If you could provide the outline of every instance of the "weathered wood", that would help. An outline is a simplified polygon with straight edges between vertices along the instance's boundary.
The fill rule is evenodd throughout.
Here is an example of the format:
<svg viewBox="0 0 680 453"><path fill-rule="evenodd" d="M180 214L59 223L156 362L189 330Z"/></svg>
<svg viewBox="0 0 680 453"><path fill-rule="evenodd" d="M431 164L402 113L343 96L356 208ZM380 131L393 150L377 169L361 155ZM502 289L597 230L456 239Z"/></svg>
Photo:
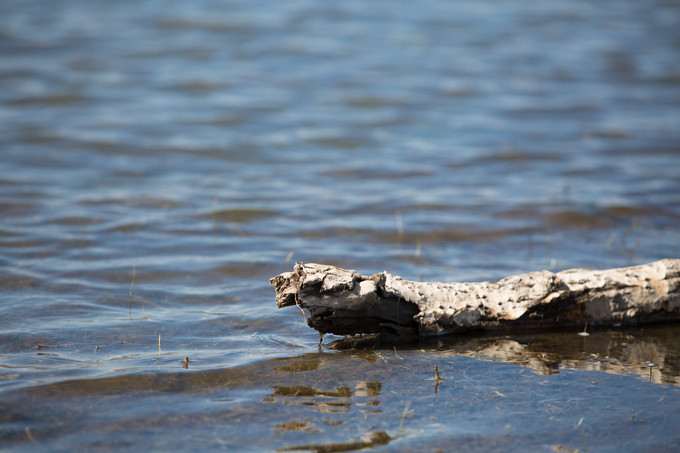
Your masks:
<svg viewBox="0 0 680 453"><path fill-rule="evenodd" d="M629 325L680 320L680 259L666 259L639 266L605 270L574 269L553 273L546 270L513 276L494 282L446 283L409 281L385 272L370 276L328 265L297 263L292 272L280 274L270 280L276 291L277 308L296 305L309 311L308 324L322 334L329 333L344 335L379 333L382 341L395 342L425 336L450 334L478 330L566 327L570 326Z"/></svg>

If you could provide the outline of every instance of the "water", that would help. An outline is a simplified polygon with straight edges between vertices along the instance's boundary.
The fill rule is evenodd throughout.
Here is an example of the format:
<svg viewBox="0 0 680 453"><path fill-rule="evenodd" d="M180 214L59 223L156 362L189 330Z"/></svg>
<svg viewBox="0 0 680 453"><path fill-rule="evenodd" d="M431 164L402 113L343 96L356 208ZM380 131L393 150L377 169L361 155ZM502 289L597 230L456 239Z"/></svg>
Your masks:
<svg viewBox="0 0 680 453"><path fill-rule="evenodd" d="M490 339L484 348L464 343L425 344L406 349L338 352L315 349L318 338L295 309L276 311L268 278L290 269L295 261L330 263L368 274L385 270L409 279L456 281L491 279L541 269L618 267L680 256L680 10L676 2L449 2L437 0L398 6L391 2L216 2L142 1L50 3L24 0L2 2L0 14L0 446L11 451L110 450L273 450L291 447L397 450L448 449L453 442L467 450L672 450L678 446L678 330L601 331L577 344L555 334L546 338ZM445 379L434 393L433 368L436 363ZM548 372L536 370L536 362L549 362Z"/></svg>

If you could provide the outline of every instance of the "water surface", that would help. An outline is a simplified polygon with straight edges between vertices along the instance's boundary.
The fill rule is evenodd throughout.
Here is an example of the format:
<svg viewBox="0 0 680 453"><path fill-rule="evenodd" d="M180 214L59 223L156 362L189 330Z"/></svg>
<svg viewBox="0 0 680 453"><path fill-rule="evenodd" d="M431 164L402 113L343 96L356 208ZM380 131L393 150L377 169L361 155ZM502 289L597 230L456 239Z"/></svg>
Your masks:
<svg viewBox="0 0 680 453"><path fill-rule="evenodd" d="M0 15L0 446L11 451L134 450L275 450L295 447L410 451L419 449L518 450L672 451L678 444L677 330L601 331L585 339L567 332L539 337L456 341L363 351L316 350L317 337L296 309L276 311L268 279L300 261L335 264L369 274L385 270L408 279L450 281L493 279L540 269L621 267L680 255L680 9L675 2L451 2L436 0L401 6L385 1L330 4L308 0L291 2L67 1L56 4L27 0L2 2ZM445 378L434 392L434 364Z"/></svg>

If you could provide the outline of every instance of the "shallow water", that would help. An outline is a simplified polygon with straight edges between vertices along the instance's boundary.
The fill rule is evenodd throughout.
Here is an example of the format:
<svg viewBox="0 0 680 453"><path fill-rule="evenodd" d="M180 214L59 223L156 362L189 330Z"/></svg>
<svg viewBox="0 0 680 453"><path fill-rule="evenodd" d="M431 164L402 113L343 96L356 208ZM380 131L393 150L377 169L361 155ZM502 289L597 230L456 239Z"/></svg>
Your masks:
<svg viewBox="0 0 680 453"><path fill-rule="evenodd" d="M554 449L657 451L677 448L679 350L677 328L595 332L585 339L569 333L423 344L412 348L341 352L316 348L318 337L296 309L276 311L268 278L290 269L295 261L327 262L368 274L385 270L409 279L457 281L489 279L540 269L620 267L680 255L680 7L674 2L490 2L454 3L437 0L399 7L384 1L328 5L318 2L88 2L76 0L54 3L3 1L0 14L0 446L9 450L273 450L291 447L397 450L446 449L454 442L463 450ZM434 392L433 365L446 377Z"/></svg>

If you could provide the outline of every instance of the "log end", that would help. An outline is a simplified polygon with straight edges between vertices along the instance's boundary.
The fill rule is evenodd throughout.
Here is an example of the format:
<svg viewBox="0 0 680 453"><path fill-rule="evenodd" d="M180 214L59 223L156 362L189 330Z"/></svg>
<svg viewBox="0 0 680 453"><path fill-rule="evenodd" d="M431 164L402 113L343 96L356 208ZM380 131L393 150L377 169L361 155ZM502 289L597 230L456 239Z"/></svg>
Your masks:
<svg viewBox="0 0 680 453"><path fill-rule="evenodd" d="M363 276L352 270L346 270L334 266L311 263L297 263L292 272L283 273L269 280L276 292L276 303L278 308L296 305L309 311L308 325L323 334L330 333L338 335L377 334L386 342L395 342L418 337L418 329L413 317L419 312L417 306L404 300L385 295L381 284L384 280L384 274L377 274L369 277Z"/></svg>
<svg viewBox="0 0 680 453"><path fill-rule="evenodd" d="M299 287L297 279L294 272L286 272L269 279L270 284L274 287L276 294L276 302L277 308L282 308L294 305L296 304L296 295Z"/></svg>

